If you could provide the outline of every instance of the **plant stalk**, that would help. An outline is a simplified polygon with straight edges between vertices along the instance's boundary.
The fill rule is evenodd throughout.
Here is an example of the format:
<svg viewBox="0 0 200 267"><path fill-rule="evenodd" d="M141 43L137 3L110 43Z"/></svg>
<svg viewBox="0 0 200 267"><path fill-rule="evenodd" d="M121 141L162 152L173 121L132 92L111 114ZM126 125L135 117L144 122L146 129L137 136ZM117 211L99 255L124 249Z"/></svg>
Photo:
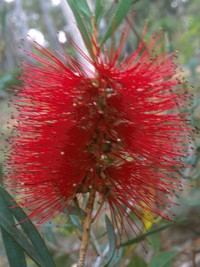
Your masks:
<svg viewBox="0 0 200 267"><path fill-rule="evenodd" d="M86 214L85 218L83 222L83 232L81 244L79 255L79 259L78 262L77 267L84 267L85 265L86 254L89 241L90 235L90 231L92 220L92 214L95 198L96 189L92 188L90 190L88 201L86 208Z"/></svg>

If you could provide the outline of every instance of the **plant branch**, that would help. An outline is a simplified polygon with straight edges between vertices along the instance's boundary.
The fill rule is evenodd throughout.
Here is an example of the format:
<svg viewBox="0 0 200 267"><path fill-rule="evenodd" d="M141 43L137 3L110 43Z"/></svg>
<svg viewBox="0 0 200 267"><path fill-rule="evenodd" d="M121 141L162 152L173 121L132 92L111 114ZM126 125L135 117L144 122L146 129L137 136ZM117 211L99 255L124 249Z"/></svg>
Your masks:
<svg viewBox="0 0 200 267"><path fill-rule="evenodd" d="M86 254L87 249L90 236L90 231L92 220L92 212L94 204L96 190L93 188L91 188L90 191L88 201L86 208L86 215L83 224L83 232L81 245L79 254L79 258L77 267L83 267L85 266L85 262Z"/></svg>

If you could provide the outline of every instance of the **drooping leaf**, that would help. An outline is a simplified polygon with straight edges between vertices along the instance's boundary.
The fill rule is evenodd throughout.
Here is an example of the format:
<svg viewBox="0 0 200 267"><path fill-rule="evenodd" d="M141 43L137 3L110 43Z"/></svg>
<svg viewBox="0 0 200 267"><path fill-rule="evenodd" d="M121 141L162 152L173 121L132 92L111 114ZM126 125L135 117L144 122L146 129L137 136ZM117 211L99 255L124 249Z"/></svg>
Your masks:
<svg viewBox="0 0 200 267"><path fill-rule="evenodd" d="M124 249L121 247L118 249L116 249L111 261L109 264L109 267L116 267L117 265L120 261L123 255L123 253Z"/></svg>
<svg viewBox="0 0 200 267"><path fill-rule="evenodd" d="M0 220L2 237L6 252L8 260L9 263L11 267L26 267L26 261L24 252L20 245L16 242L14 238L3 228ZM13 225L15 224L14 219L9 210L7 207L7 205L2 196L1 194L0 196L0 216L3 216L5 218ZM1 217L0 218L1 221Z"/></svg>
<svg viewBox="0 0 200 267"><path fill-rule="evenodd" d="M27 267L24 251L23 250L13 238L1 227L2 237L6 252L8 260L10 267Z"/></svg>
<svg viewBox="0 0 200 267"><path fill-rule="evenodd" d="M19 231L17 227L10 223L10 221L4 217L4 216L1 212L0 214L0 226L8 233L15 241L32 259L38 266L45 267L49 267L45 263L31 245L23 234Z"/></svg>
<svg viewBox="0 0 200 267"><path fill-rule="evenodd" d="M110 221L107 215L106 214L105 218L107 233L109 244L109 250L106 258L106 262L104 263L104 267L108 267L115 253L116 243L115 235L112 223Z"/></svg>
<svg viewBox="0 0 200 267"><path fill-rule="evenodd" d="M17 204L14 200L3 187L0 187L0 208L1 206L0 213L0 224L3 229L12 236L12 237L23 249L39 266L50 267L55 267L55 264L44 242L39 233L31 221L27 217L27 216L24 212ZM14 225L15 223L13 217L19 222L26 236ZM8 215L9 216L5 217L5 209ZM4 211L3 208L1 208L4 207Z"/></svg>

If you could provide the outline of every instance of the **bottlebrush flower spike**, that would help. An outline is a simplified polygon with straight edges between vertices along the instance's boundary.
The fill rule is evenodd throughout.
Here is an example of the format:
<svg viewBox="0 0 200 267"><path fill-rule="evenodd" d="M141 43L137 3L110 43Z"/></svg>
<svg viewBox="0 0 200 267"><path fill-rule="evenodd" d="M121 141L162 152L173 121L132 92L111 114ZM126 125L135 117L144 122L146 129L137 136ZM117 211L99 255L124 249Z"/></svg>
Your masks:
<svg viewBox="0 0 200 267"><path fill-rule="evenodd" d="M187 121L186 115L183 111L187 104L189 97L174 61L174 54L167 54L161 49L165 43L162 33L157 33L144 43L145 29L142 38L136 50L129 56L122 57L122 51L127 32L123 32L117 50L113 48L102 52L96 41L92 39L93 60L89 59L74 43L75 48L85 57L94 69L88 76L88 68L71 56L63 55L63 61L46 49L35 43L37 54L27 53L39 63L39 67L24 63L22 78L23 86L18 88L18 96L13 100L13 104L16 109L14 124L14 133L10 140L10 149L9 156L6 161L7 171L5 180L9 188L18 192L23 200L21 204L30 209L30 217L34 217L40 224L55 216L71 205L75 197L86 193L92 188L96 190L96 195L110 207L112 221L117 228L124 227L125 221L131 225L135 223L131 216L131 212L141 219L144 213L154 214L167 218L167 214L162 209L173 202L171 198L179 188L181 175L180 168L185 166L180 159L187 155L188 137L190 131Z"/></svg>

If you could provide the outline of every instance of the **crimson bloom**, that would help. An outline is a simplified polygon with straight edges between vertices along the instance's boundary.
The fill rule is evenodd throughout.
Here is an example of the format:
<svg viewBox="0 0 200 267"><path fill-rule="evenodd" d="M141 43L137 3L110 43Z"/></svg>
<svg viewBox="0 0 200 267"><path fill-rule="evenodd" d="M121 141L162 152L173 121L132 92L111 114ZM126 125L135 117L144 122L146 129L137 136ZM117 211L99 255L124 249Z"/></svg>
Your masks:
<svg viewBox="0 0 200 267"><path fill-rule="evenodd" d="M184 108L187 104L188 95L174 60L174 54L166 54L162 49L165 44L162 32L158 33L144 42L145 29L142 38L136 50L131 55L122 57L123 46L128 34L123 32L117 50L112 49L102 51L92 36L92 59L88 58L74 43L75 48L80 52L94 69L90 70L77 59L69 55L63 55L62 60L46 49L35 43L36 54L28 52L40 65L24 64L21 79L23 86L18 88L18 96L13 100L13 104L16 109L14 123L14 133L10 140L10 151L6 163L7 167L6 182L9 188L17 190L23 200L21 204L30 210L30 217L34 217L39 223L43 223L68 208L75 198L88 192L93 188L101 201L107 203L111 212L112 221L116 227L124 226L126 220L131 225L133 221L131 213L140 218L146 213L151 213L167 218L167 214L162 209L173 202L171 198L179 188L181 175L180 170L184 165L180 158L186 156L189 129Z"/></svg>

